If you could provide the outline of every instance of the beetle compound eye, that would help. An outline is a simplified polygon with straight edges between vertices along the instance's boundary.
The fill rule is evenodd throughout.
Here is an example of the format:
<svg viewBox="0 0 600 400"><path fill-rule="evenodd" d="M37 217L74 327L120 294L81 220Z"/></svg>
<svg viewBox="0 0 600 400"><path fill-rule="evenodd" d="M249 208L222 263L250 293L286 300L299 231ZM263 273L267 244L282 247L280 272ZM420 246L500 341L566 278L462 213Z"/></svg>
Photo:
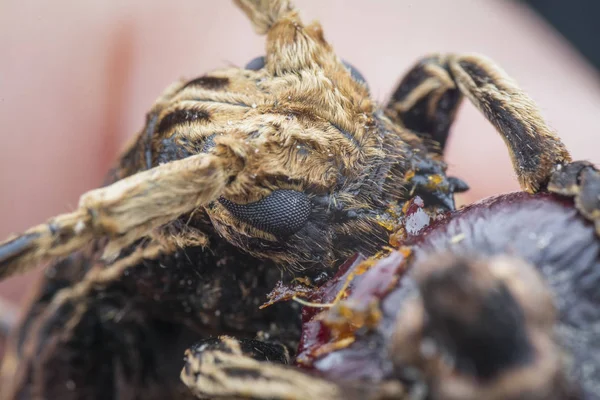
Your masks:
<svg viewBox="0 0 600 400"><path fill-rule="evenodd" d="M248 63L246 64L245 69L251 70L255 71L264 68L265 64L265 58L264 56L260 56L253 59Z"/></svg>
<svg viewBox="0 0 600 400"><path fill-rule="evenodd" d="M368 87L366 80L362 74L352 65L346 61L342 61L344 65L350 72L353 79L358 82Z"/></svg>
<svg viewBox="0 0 600 400"><path fill-rule="evenodd" d="M234 216L240 220L258 229L272 234L276 236L290 236L302 228L308 219L311 211L311 202L306 194L298 191L281 189L274 191L266 197L256 202L245 204L237 204L223 197L219 198L219 202Z"/></svg>

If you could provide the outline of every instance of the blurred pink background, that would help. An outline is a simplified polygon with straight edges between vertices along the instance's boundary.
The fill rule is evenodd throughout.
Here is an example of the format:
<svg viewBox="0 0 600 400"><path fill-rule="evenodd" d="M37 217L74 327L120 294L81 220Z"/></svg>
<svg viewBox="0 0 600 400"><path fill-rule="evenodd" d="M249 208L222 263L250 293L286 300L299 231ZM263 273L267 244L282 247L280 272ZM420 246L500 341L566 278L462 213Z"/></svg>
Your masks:
<svg viewBox="0 0 600 400"><path fill-rule="evenodd" d="M193 78L220 66L242 65L263 52L263 38L255 35L247 19L231 2L202 0L52 0L3 0L0 5L0 238L22 230L53 215L74 209L81 193L99 185L122 144L142 127L146 112L164 88L179 77ZM549 123L558 131L575 158L599 162L597 120L600 109L600 83L597 73L555 32L529 9L509 1L453 0L381 0L367 3L361 0L297 0L305 21L321 20L326 36L341 57L355 65L365 76L376 99L385 100L405 71L420 57L430 52L479 52L494 58L539 104ZM470 183L472 190L461 198L462 203L518 188L503 141L470 104L464 103L454 127L447 158L453 173ZM36 272L0 283L0 299L16 305L21 304Z"/></svg>

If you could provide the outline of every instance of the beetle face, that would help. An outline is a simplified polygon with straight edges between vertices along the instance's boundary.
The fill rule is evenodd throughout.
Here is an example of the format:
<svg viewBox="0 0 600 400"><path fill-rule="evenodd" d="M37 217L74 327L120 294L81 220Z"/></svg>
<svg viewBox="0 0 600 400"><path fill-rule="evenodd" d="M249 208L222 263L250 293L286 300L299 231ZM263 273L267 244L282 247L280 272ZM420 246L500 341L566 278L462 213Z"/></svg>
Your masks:
<svg viewBox="0 0 600 400"><path fill-rule="evenodd" d="M372 253L388 239L380 220L392 202L401 205L420 189L431 192L443 187L446 204L452 207L452 187L445 178L445 164L439 160L439 154L431 156L419 137L390 121L371 97L363 76L351 65L340 60L326 41L318 23L303 27L293 14L290 19L272 26L268 36L266 54L249 62L246 68L229 68L192 80L174 88L157 117L152 150L153 165L201 153L211 154L237 161L239 167L218 197L203 207L216 231L229 242L255 256L272 260L280 264L300 268L315 265L329 266L357 251ZM434 175L433 184L422 177Z"/></svg>
<svg viewBox="0 0 600 400"><path fill-rule="evenodd" d="M236 118L229 117L219 129L222 133L210 136L211 146L196 144L210 153L218 144L239 148L245 161L244 168L221 197L205 208L215 229L230 242L254 255L297 267L318 264L329 265L362 245L365 250L385 242L387 236L375 218L387 208L387 199L383 199L384 186L394 183L398 188L392 195L400 196L404 189L402 180L405 167L396 154L406 146L395 127L378 114L362 82L354 80L350 71L341 63L330 78L321 68L295 76L272 77L263 69L257 71L239 70L229 71L231 81L246 81L245 87L252 87L260 101L238 111ZM298 90L302 82L306 82L306 90ZM329 96L330 102L322 103Z"/></svg>
<svg viewBox="0 0 600 400"><path fill-rule="evenodd" d="M201 153L219 154L240 159L243 165L219 198L204 207L214 228L228 241L253 255L295 268L303 268L313 265L331 266L336 260L345 258L357 250L372 253L388 239L380 220L391 202L402 203L410 197L410 191L421 177L417 170L423 166L445 183L445 164L430 158L425 148L415 136L389 121L370 96L363 77L353 68L330 53L322 61L292 72L269 69L269 59L259 58L251 61L247 69L228 68L188 82L176 90L167 107L159 113L153 158L158 163ZM451 197L452 188L446 185L446 193Z"/></svg>

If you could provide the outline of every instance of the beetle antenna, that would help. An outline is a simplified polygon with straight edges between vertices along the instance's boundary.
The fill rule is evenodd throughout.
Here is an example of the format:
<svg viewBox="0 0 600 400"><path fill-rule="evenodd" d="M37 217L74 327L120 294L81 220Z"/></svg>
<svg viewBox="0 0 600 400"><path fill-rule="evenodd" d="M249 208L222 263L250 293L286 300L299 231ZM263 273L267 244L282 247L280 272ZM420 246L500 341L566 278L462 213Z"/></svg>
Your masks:
<svg viewBox="0 0 600 400"><path fill-rule="evenodd" d="M422 59L413 67L400 84L387 107L386 114L415 133L424 140L432 153L441 154L448 139L451 126L463 96L467 97L496 129L506 144L516 173L522 189L532 193L544 189L555 169L570 162L571 156L558 136L543 119L539 108L531 98L519 87L517 83L492 61L484 56L473 54L433 54Z"/></svg>
<svg viewBox="0 0 600 400"><path fill-rule="evenodd" d="M490 60L481 55L449 56L449 67L461 91L484 115L495 127L508 147L514 169L517 174L521 187L528 192L535 192L544 187L557 165L563 165L571 161L571 156L560 139L544 120L535 102L501 69Z"/></svg>
<svg viewBox="0 0 600 400"><path fill-rule="evenodd" d="M302 23L298 12L289 1L285 0L233 0L237 5L246 13L258 34L267 34L265 68L276 77L291 72L297 73L304 70L320 69L327 65L333 68L345 68L329 44L325 40L321 26L317 21L305 26Z"/></svg>
<svg viewBox="0 0 600 400"><path fill-rule="evenodd" d="M220 196L243 168L245 155L237 140L227 142L228 138L223 137L211 153L194 155L183 159L170 162L136 174L99 189L92 190L81 196L78 209L70 213L60 215L0 244L0 280L20 272L24 272L50 259L62 257L81 249L94 239L105 237L109 240L104 256L108 258L117 256L122 248L145 236L154 229L207 204Z"/></svg>
<svg viewBox="0 0 600 400"><path fill-rule="evenodd" d="M258 34L267 34L272 27L278 22L286 18L297 19L297 13L289 0L234 0L235 4L248 16Z"/></svg>

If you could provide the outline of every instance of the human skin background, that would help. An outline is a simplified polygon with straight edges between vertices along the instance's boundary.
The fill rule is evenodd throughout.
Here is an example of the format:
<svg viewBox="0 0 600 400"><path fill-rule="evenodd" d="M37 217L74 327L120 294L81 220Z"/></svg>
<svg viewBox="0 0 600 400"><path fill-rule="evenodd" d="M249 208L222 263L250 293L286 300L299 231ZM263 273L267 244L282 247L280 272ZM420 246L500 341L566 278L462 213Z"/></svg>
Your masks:
<svg viewBox="0 0 600 400"><path fill-rule="evenodd" d="M1 0L0 13L0 239L76 207L79 195L99 185L122 145L143 126L145 113L164 88L179 78L193 78L217 68L233 65L241 66L263 52L264 38L255 34L245 16L228 1L194 0ZM494 59L536 100L550 124L560 135L575 158L599 162L597 123L600 107L600 82L596 73L568 44L530 10L516 3L498 0L383 0L368 2L361 0L296 0L305 21L321 20L326 37L341 57L355 65L366 78L375 97L384 102L404 73L421 57L431 52L480 52ZM477 111L465 101L453 129L447 153L451 173L466 180L473 189L459 200L464 204L497 193L519 189L503 141ZM32 286L35 272L0 283L0 297L21 305Z"/></svg>

